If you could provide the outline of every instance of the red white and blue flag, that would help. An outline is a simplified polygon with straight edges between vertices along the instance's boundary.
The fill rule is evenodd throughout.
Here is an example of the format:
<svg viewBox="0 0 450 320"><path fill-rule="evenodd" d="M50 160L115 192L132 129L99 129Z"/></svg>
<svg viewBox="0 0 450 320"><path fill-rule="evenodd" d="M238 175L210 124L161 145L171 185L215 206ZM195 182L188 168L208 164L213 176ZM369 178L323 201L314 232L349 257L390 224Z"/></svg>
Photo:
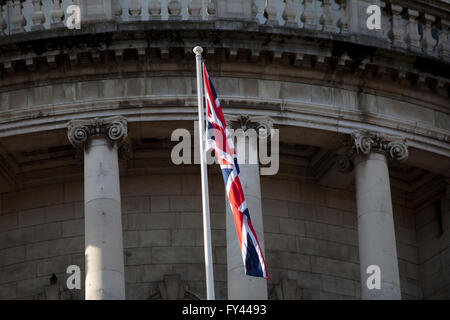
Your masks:
<svg viewBox="0 0 450 320"><path fill-rule="evenodd" d="M218 159L222 172L230 206L231 206L243 260L246 275L265 278L268 279L265 261L256 234L252 225L249 212L239 178L239 167L232 137L227 129L225 120L216 93L205 66L203 63L203 75L207 108L208 112L207 123L207 151L213 149Z"/></svg>

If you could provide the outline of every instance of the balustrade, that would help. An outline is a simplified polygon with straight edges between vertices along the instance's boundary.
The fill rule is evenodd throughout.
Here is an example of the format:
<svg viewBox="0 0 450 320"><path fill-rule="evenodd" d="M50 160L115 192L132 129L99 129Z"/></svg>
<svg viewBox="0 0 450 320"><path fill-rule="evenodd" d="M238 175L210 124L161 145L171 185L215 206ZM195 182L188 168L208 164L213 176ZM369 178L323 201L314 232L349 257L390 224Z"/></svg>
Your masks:
<svg viewBox="0 0 450 320"><path fill-rule="evenodd" d="M295 29L304 29L312 31L348 35L361 35L377 38L395 47L416 51L429 55L449 57L448 22L444 17L437 16L401 5L393 1L374 0L382 9L382 30L367 30L366 21L369 16L366 11L369 1L365 0L219 0L88 0L51 0L10 0L0 2L0 36L8 36L20 33L63 27L68 15L65 10L72 4L86 5L84 15L89 8L100 7L96 2L109 1L111 4L109 13L104 13L104 17L118 22L160 20L198 20L230 19L235 14L237 20L247 19L258 24ZM84 23L90 23L88 18Z"/></svg>

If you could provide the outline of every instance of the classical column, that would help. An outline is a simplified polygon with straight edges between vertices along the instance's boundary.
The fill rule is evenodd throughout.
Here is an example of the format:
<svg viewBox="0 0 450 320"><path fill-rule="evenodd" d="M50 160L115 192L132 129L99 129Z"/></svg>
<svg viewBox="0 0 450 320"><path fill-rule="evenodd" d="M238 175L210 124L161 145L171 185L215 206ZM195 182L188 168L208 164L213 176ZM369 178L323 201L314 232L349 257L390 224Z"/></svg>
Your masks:
<svg viewBox="0 0 450 320"><path fill-rule="evenodd" d="M405 141L397 137L391 137L363 132L357 132L352 135L352 149L355 155L354 163L357 206L360 264L362 295L362 299L401 299L400 284L395 235L389 176L387 161L387 156L397 160L405 160L409 154ZM375 279L371 277L375 269L380 271L380 288L373 288L370 282Z"/></svg>
<svg viewBox="0 0 450 320"><path fill-rule="evenodd" d="M84 192L85 214L85 257L86 265L85 296L86 300L120 300L125 299L124 267L120 191L118 157L118 147L127 135L127 121L121 116L109 117L111 118L83 120L72 120L68 125L68 138L74 146L84 151Z"/></svg>
<svg viewBox="0 0 450 320"><path fill-rule="evenodd" d="M263 136L270 132L272 125L270 119L261 117L238 117L226 116L227 120L227 127L234 130L235 139L240 171L239 177L250 214L252 224L257 236L264 256L264 241L260 179L260 170L258 160L258 135ZM237 237L235 224L231 208L228 201L226 194L226 228L227 250L228 299L247 300L264 300L268 298L266 279L248 276L245 273L242 256Z"/></svg>

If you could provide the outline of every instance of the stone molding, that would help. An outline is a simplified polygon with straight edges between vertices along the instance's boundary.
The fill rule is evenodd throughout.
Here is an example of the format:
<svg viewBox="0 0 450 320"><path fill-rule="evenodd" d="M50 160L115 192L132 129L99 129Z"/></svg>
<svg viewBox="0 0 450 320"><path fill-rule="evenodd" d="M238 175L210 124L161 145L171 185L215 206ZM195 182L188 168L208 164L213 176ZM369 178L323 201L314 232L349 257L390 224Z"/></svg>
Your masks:
<svg viewBox="0 0 450 320"><path fill-rule="evenodd" d="M350 146L346 154L339 156L337 160L337 164L340 171L345 172L351 171L353 168L353 158L357 155L367 155L372 152L376 152L385 154L394 160L401 161L408 159L408 145L406 139L398 136L386 135L386 134L363 131L356 131L351 134L350 143L349 141Z"/></svg>
<svg viewBox="0 0 450 320"><path fill-rule="evenodd" d="M115 116L107 118L99 118L76 120L72 120L67 124L68 132L68 138L73 146L79 149L84 149L84 146L90 137L98 135L103 135L107 137L110 142L119 146L126 139L128 132L128 127L126 118L119 116Z"/></svg>

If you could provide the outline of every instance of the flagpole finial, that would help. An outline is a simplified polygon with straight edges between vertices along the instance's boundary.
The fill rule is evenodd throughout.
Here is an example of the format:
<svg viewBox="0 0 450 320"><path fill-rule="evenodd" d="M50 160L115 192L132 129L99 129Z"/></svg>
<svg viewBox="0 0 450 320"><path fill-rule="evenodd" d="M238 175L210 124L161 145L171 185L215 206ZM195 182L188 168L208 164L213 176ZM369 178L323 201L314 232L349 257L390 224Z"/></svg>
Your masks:
<svg viewBox="0 0 450 320"><path fill-rule="evenodd" d="M203 48L200 46L196 46L193 50L193 52L197 55L201 55L203 51Z"/></svg>

